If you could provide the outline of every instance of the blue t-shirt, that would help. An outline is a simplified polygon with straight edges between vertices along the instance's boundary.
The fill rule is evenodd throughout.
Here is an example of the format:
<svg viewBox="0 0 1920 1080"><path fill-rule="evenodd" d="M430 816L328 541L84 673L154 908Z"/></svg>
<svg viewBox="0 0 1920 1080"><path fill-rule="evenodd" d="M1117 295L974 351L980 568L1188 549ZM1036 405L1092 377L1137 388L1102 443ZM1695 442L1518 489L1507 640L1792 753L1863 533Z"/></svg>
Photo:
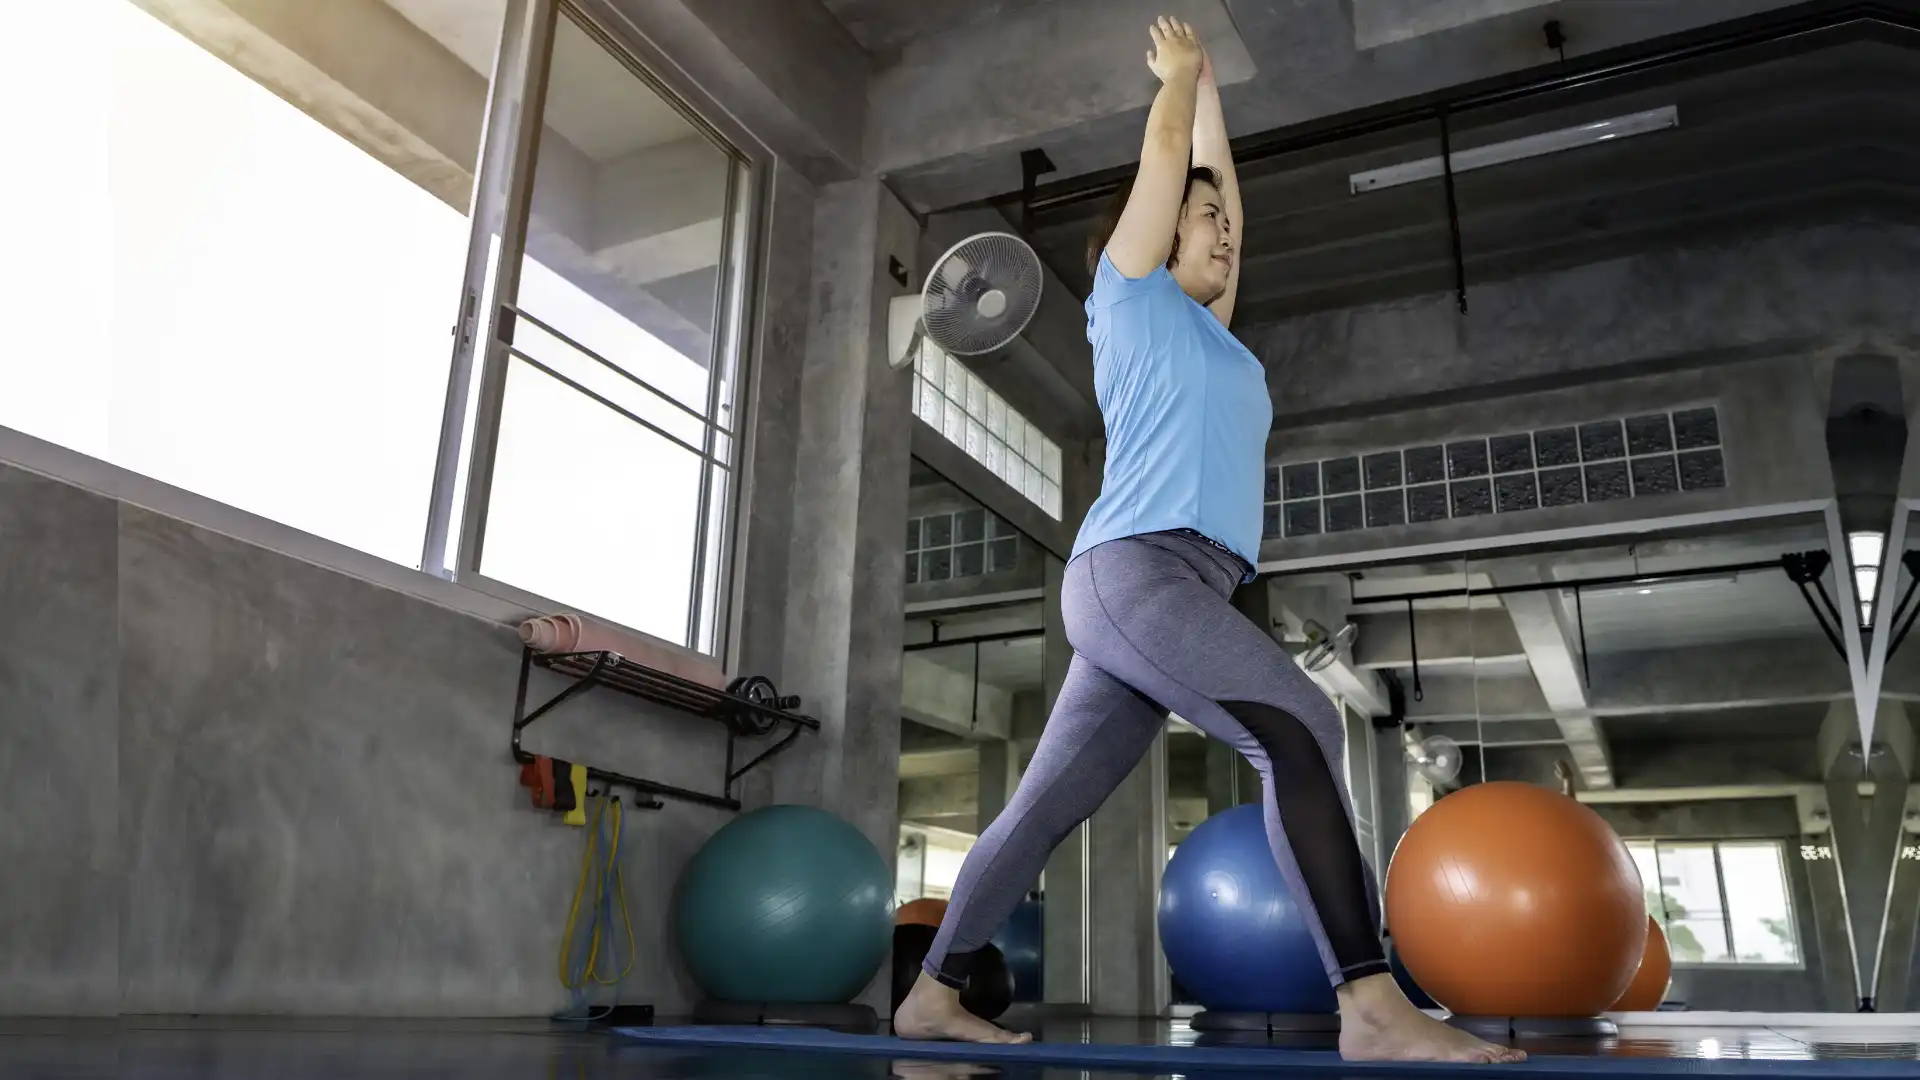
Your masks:
<svg viewBox="0 0 1920 1080"><path fill-rule="evenodd" d="M1187 295L1164 266L1139 279L1127 279L1103 252L1086 306L1098 402L1105 422L1107 445L1103 488L1080 529L1072 555L1111 540L1161 531L1192 528L1256 565L1262 530L1264 468L1273 411L1262 365L1208 310Z"/></svg>

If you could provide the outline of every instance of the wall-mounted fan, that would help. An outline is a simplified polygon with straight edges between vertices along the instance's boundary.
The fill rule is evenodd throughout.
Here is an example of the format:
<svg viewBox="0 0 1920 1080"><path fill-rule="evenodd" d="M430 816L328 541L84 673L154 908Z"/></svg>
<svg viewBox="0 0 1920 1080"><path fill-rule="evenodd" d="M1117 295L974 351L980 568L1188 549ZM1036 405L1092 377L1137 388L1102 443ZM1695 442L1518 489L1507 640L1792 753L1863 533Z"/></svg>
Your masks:
<svg viewBox="0 0 1920 1080"><path fill-rule="evenodd" d="M889 308L889 363L896 371L912 366L923 337L952 356L976 356L994 352L1010 344L1025 328L1039 306L1044 278L1041 261L1027 242L1010 233L989 232L972 235L950 248L930 269L919 294L893 298Z"/></svg>
<svg viewBox="0 0 1920 1080"><path fill-rule="evenodd" d="M1409 731L1405 734L1404 747L1408 764L1435 788L1446 788L1453 784L1460 774L1463 758L1461 748L1453 739L1440 735L1417 738Z"/></svg>
<svg viewBox="0 0 1920 1080"><path fill-rule="evenodd" d="M1321 624L1313 620L1306 620L1302 627L1307 643L1299 661L1303 669L1309 672L1318 672L1327 668L1344 652L1350 650L1358 634L1358 626L1351 622L1345 623L1338 631L1331 633Z"/></svg>

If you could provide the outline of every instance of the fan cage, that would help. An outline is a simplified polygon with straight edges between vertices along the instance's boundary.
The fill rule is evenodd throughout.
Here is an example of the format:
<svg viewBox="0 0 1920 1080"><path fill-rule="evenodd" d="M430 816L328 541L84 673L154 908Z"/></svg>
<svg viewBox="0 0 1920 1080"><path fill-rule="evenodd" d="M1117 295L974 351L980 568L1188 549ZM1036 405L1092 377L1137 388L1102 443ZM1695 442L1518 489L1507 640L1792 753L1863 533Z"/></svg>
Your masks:
<svg viewBox="0 0 1920 1080"><path fill-rule="evenodd" d="M1025 327L1038 308L1044 277L1040 261L1030 246L1018 237L1003 233L984 233L961 241L935 264L923 290L923 324L927 338L949 355L970 356L994 351L1010 343ZM980 298L994 289L1004 296L1004 309L997 316L982 314Z"/></svg>

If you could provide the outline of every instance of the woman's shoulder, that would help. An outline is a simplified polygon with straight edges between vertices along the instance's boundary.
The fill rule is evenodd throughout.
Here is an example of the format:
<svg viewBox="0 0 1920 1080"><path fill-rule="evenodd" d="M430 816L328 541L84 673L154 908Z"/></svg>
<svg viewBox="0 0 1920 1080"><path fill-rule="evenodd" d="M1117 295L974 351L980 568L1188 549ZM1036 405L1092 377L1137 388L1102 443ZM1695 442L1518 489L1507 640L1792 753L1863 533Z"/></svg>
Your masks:
<svg viewBox="0 0 1920 1080"><path fill-rule="evenodd" d="M1089 304L1089 308L1103 308L1163 291L1170 288L1177 292L1179 288L1164 265L1157 266L1142 277L1128 277L1113 263L1109 255L1103 251L1096 264Z"/></svg>

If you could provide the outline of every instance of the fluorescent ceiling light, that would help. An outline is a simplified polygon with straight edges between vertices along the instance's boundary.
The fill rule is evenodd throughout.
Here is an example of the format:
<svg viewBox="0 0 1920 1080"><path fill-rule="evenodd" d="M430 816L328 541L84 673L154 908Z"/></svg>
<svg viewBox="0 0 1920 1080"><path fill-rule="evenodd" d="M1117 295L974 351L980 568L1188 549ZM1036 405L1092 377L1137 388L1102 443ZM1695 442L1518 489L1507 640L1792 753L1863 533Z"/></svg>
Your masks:
<svg viewBox="0 0 1920 1080"><path fill-rule="evenodd" d="M1885 541L1885 534L1869 531L1851 533L1847 539L1853 564L1856 568L1865 567L1879 567L1882 563Z"/></svg>
<svg viewBox="0 0 1920 1080"><path fill-rule="evenodd" d="M1873 604L1878 584L1878 578L1885 552L1886 536L1880 532L1863 530L1848 534L1847 542L1856 588L1856 597L1860 611L1860 626L1871 627Z"/></svg>
<svg viewBox="0 0 1920 1080"><path fill-rule="evenodd" d="M1459 173L1677 127L1678 115L1673 105L1451 153L1453 172ZM1358 194L1440 177L1444 172L1440 155L1350 175L1350 192Z"/></svg>
<svg viewBox="0 0 1920 1080"><path fill-rule="evenodd" d="M1662 579L1586 588L1582 590L1586 597L1613 597L1629 595L1650 595L1656 592L1666 593L1740 584L1740 575L1735 573L1717 575ZM1565 593L1571 592L1577 582L1561 581L1555 583Z"/></svg>

